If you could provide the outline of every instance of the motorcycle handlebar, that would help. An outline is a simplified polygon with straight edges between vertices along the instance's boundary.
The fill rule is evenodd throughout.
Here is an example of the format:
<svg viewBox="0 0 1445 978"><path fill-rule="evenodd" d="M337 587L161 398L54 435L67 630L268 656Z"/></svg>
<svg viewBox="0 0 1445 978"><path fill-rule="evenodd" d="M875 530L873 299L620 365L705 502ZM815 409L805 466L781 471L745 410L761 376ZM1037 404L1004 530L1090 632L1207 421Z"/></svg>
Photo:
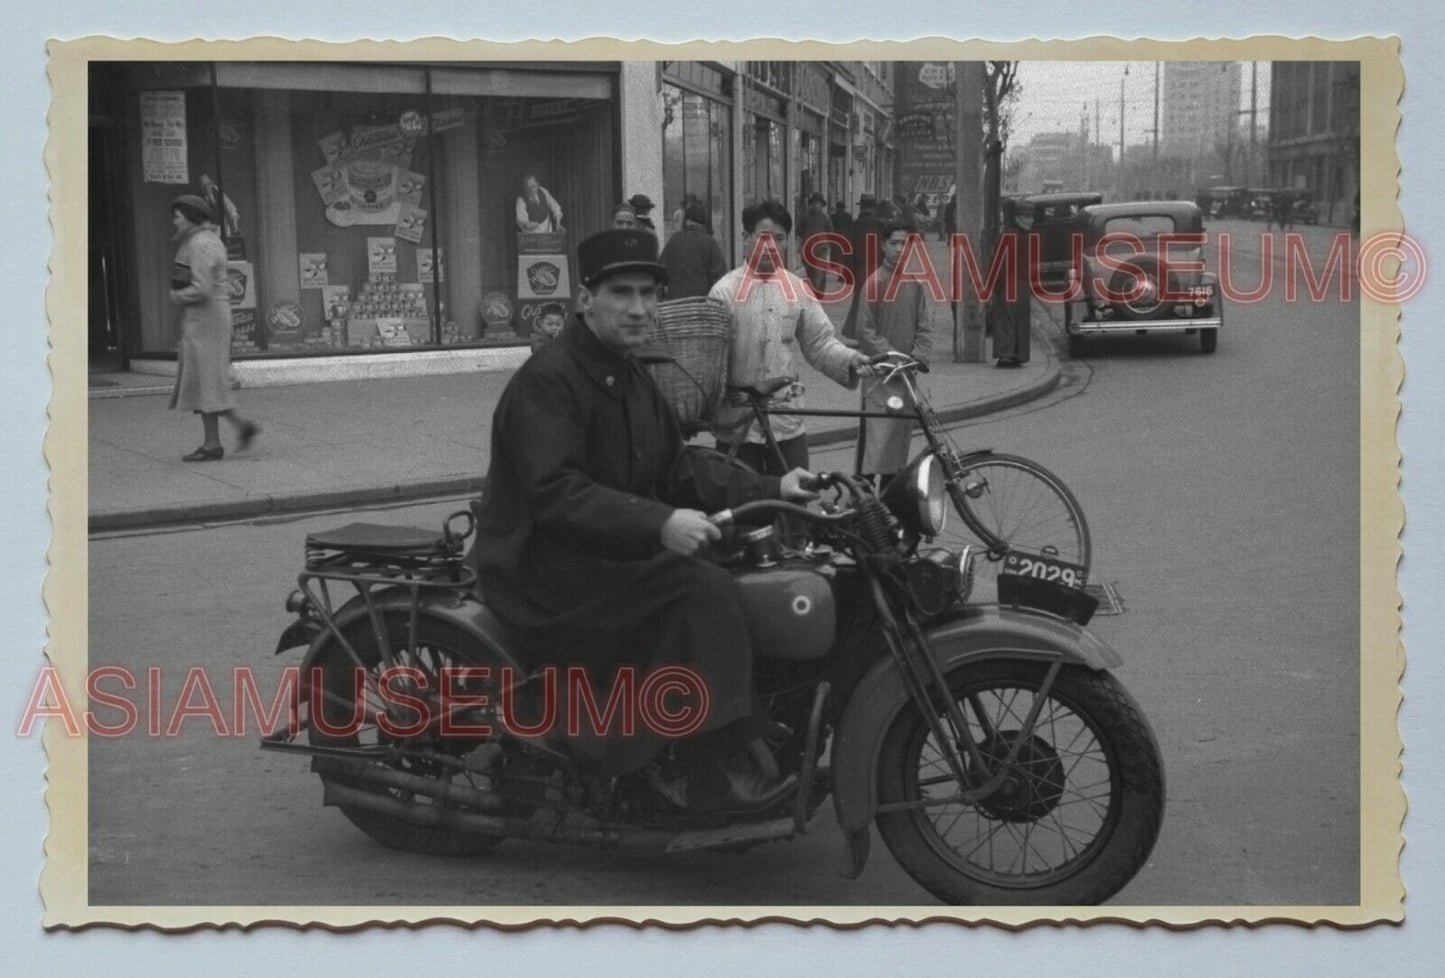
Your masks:
<svg viewBox="0 0 1445 978"><path fill-rule="evenodd" d="M776 515L790 515L809 522L827 525L836 525L851 519L855 514L851 508L834 513L822 513L798 504L782 500L756 500L731 509L725 509L708 517L709 521L720 528L724 528L754 514L765 513ZM836 485L844 485L855 498L861 492L852 479L840 472L818 473L804 488L811 490L821 490Z"/></svg>

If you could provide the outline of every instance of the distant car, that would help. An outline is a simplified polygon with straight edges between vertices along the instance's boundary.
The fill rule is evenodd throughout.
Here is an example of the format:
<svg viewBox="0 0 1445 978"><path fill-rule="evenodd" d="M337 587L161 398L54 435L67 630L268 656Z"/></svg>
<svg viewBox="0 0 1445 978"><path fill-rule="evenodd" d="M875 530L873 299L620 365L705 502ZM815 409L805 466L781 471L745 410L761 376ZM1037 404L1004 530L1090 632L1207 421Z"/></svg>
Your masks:
<svg viewBox="0 0 1445 978"><path fill-rule="evenodd" d="M1320 207L1308 192L1297 193L1290 206L1290 220L1294 223L1317 225L1320 219Z"/></svg>
<svg viewBox="0 0 1445 978"><path fill-rule="evenodd" d="M1066 278L1080 283L1077 298L1064 302L1064 324L1071 356L1081 356L1089 337L1114 334L1198 333L1202 352L1215 353L1225 313L1216 275L1210 271L1181 269L1181 263L1202 263L1204 255L1203 218L1199 205L1185 201L1159 201L1085 205L1071 228L1034 228L1044 235L1040 254L1072 254L1069 239L1049 241L1053 236L1082 231L1082 268L1067 260ZM1194 241L1170 241L1165 255L1160 236L1165 235L1193 235ZM1129 261L1142 275L1117 265ZM1161 283L1161 267L1167 264L1167 280Z"/></svg>

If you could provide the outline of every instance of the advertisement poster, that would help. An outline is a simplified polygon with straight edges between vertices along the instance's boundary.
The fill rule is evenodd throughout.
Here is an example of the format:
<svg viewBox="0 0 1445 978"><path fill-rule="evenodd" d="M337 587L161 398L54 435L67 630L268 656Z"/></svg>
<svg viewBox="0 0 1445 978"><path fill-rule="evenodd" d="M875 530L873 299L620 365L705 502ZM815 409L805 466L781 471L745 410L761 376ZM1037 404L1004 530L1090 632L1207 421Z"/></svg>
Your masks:
<svg viewBox="0 0 1445 978"><path fill-rule="evenodd" d="M231 308L232 336L232 347L247 350L255 349L256 335L256 309Z"/></svg>
<svg viewBox="0 0 1445 978"><path fill-rule="evenodd" d="M437 249L435 260L432 247L417 248L416 253L418 276L418 282L425 284L433 284L438 281L445 281L444 260L444 254L442 249Z"/></svg>
<svg viewBox="0 0 1445 978"><path fill-rule="evenodd" d="M450 108L433 113L431 117L431 124L432 132L439 133L450 129L457 128L465 124L465 117L464 110L460 108Z"/></svg>
<svg viewBox="0 0 1445 978"><path fill-rule="evenodd" d="M350 194L350 188L347 181L344 167L328 164L311 172L311 177L324 205L329 207L348 198Z"/></svg>
<svg viewBox="0 0 1445 978"><path fill-rule="evenodd" d="M395 274L397 270L396 241L393 236L368 237L368 272L371 277L380 274Z"/></svg>
<svg viewBox="0 0 1445 978"><path fill-rule="evenodd" d="M272 305L266 317L269 338L273 345L296 342L301 336L303 321L302 313L297 303L290 301L282 301Z"/></svg>
<svg viewBox="0 0 1445 978"><path fill-rule="evenodd" d="M397 196L399 200L420 205L422 192L426 182L426 176L410 170L403 170L398 173L397 182Z"/></svg>
<svg viewBox="0 0 1445 978"><path fill-rule="evenodd" d="M549 302L561 301L564 307L570 305L571 289L565 233L527 233L518 235L518 269L516 290L518 318L529 333L541 307Z"/></svg>
<svg viewBox="0 0 1445 978"><path fill-rule="evenodd" d="M395 233L396 237L417 245L421 240L428 214L426 210L419 208L408 202L401 202L399 206Z"/></svg>
<svg viewBox="0 0 1445 978"><path fill-rule="evenodd" d="M328 285L328 278L327 255L323 253L300 253L299 258L300 284L301 289L320 288Z"/></svg>
<svg viewBox="0 0 1445 978"><path fill-rule="evenodd" d="M350 285L324 285L321 291L323 318L333 321L346 318L350 308Z"/></svg>
<svg viewBox="0 0 1445 978"><path fill-rule="evenodd" d="M185 93L177 91L140 92L141 135L144 182L167 184L189 184L186 117L185 110Z"/></svg>
<svg viewBox="0 0 1445 978"><path fill-rule="evenodd" d="M318 140L318 145L328 165L333 165L340 161L346 151L347 141L345 134L340 131L336 131Z"/></svg>
<svg viewBox="0 0 1445 978"><path fill-rule="evenodd" d="M228 297L232 309L256 309L256 297L253 267L249 261L228 261Z"/></svg>

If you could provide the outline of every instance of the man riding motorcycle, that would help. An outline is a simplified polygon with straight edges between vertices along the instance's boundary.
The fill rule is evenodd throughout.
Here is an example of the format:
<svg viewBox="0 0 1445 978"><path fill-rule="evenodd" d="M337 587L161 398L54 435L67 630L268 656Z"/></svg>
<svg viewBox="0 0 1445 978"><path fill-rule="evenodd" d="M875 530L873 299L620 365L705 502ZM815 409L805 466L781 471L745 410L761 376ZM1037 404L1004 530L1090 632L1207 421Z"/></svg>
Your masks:
<svg viewBox="0 0 1445 978"><path fill-rule="evenodd" d="M795 469L780 479L746 472L685 449L675 415L634 353L646 343L667 271L658 261L656 236L636 229L609 229L587 238L578 246L579 314L553 343L530 358L509 381L493 416L491 460L470 558L487 602L541 662L586 666L595 680L609 681L617 667L687 666L701 677L710 698L709 713L691 750L687 778L655 783L668 799L694 811L747 811L767 807L788 794L797 778L780 779L764 744L751 681L752 652L736 585L728 572L694 555L721 533L703 514L763 498L808 501L805 470ZM662 742L639 729L636 736L571 741L568 748L599 777L611 777L642 769L659 752Z"/></svg>

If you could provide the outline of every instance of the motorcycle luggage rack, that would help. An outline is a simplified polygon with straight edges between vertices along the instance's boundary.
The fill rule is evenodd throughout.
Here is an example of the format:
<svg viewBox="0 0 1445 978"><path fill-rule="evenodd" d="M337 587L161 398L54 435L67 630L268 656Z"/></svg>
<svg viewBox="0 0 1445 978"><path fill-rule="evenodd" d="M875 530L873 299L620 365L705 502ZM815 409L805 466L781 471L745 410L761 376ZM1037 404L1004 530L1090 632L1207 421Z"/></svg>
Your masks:
<svg viewBox="0 0 1445 978"><path fill-rule="evenodd" d="M404 590L409 600L401 608L391 604L385 611L404 611L407 621L406 648L413 661L416 655L419 612L423 595L440 591L467 592L476 587L477 573L464 562L464 543L476 528L473 512L460 511L448 517L439 533L421 528L357 523L309 535L305 541L305 564L297 582L318 631L335 639L359 669L367 667L336 621L337 611L350 601L338 601L332 594L331 584L353 587L365 607L375 642L386 667L396 664L377 597ZM374 684L375 677L368 674L368 685Z"/></svg>

